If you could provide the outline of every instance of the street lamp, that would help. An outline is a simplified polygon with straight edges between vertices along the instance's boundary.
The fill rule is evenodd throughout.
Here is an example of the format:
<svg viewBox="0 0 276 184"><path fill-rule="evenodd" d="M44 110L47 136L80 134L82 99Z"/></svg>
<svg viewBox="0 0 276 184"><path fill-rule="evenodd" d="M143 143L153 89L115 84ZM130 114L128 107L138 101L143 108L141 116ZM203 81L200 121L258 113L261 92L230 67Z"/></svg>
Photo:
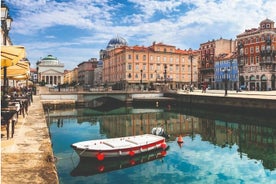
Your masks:
<svg viewBox="0 0 276 184"><path fill-rule="evenodd" d="M155 70L156 78L156 84L157 82L157 70Z"/></svg>
<svg viewBox="0 0 276 184"><path fill-rule="evenodd" d="M190 84L192 84L193 80L193 68L192 63L193 57L192 50L190 47L189 51L189 55L191 67L191 75Z"/></svg>
<svg viewBox="0 0 276 184"><path fill-rule="evenodd" d="M140 84L141 86L141 91L142 89L142 80L143 70L142 69L140 70L141 76Z"/></svg>
<svg viewBox="0 0 276 184"><path fill-rule="evenodd" d="M164 73L164 79L166 85L167 79L167 66L168 65L164 64L164 70L165 68Z"/></svg>
<svg viewBox="0 0 276 184"><path fill-rule="evenodd" d="M228 84L227 73L230 72L230 68L228 67L227 69L226 67L221 70L224 72L225 76L224 83L225 81L225 96L227 96L228 85L227 87Z"/></svg>
<svg viewBox="0 0 276 184"><path fill-rule="evenodd" d="M12 18L9 15L9 8L5 5L4 0L1 0L1 31L3 32L3 36L2 41L3 39L3 45L7 45L7 40L9 31L11 27ZM3 100L5 101L6 96L8 89L7 69L7 66L2 66L3 68L4 85L3 94L4 99Z"/></svg>
<svg viewBox="0 0 276 184"><path fill-rule="evenodd" d="M238 82L237 91L238 93L241 84L240 77L241 70L242 66L241 56L242 52L241 54L241 48L242 50L243 46L242 42L239 42L238 45L238 62L237 60L238 64Z"/></svg>

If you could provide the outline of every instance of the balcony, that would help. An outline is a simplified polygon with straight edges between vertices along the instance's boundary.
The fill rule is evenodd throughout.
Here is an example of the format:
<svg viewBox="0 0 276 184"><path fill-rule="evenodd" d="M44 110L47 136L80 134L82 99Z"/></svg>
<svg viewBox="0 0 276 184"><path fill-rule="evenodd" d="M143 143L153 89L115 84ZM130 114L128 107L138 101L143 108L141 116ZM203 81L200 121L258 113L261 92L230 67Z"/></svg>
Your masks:
<svg viewBox="0 0 276 184"><path fill-rule="evenodd" d="M269 65L276 64L276 60L261 60L260 63L260 65Z"/></svg>
<svg viewBox="0 0 276 184"><path fill-rule="evenodd" d="M238 60L238 66L241 67L245 65L245 64L244 60L240 60L239 62Z"/></svg>
<svg viewBox="0 0 276 184"><path fill-rule="evenodd" d="M276 50L266 49L267 50L262 50L260 51L260 55L261 57L270 56L275 57L276 53Z"/></svg>

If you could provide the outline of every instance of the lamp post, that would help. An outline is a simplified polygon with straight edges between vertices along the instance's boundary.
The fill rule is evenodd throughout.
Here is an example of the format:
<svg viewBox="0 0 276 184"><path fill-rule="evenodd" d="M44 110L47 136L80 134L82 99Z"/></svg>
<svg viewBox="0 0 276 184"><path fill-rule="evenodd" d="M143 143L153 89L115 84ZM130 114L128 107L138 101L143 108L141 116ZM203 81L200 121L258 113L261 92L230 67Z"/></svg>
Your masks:
<svg viewBox="0 0 276 184"><path fill-rule="evenodd" d="M238 93L241 83L240 79L241 67L242 67L241 56L242 52L241 54L241 50L243 46L243 45L240 41L238 44L238 61L237 59L238 65L238 82L237 91Z"/></svg>
<svg viewBox="0 0 276 184"><path fill-rule="evenodd" d="M230 72L230 68L228 67L227 69L226 67L221 70L224 72L225 78L224 80L225 84L225 96L227 96L228 85L227 87L228 84L227 73Z"/></svg>
<svg viewBox="0 0 276 184"><path fill-rule="evenodd" d="M168 65L164 64L164 79L165 85L167 82L167 66Z"/></svg>
<svg viewBox="0 0 276 184"><path fill-rule="evenodd" d="M190 62L191 70L190 85L190 91L192 91L193 77L193 65L192 60L193 62L193 55L191 47L189 50L189 54Z"/></svg>
<svg viewBox="0 0 276 184"><path fill-rule="evenodd" d="M140 70L141 76L140 84L141 86L141 91L142 89L142 82L143 70L142 69Z"/></svg>
<svg viewBox="0 0 276 184"><path fill-rule="evenodd" d="M157 82L157 70L155 70L156 78L156 84Z"/></svg>
<svg viewBox="0 0 276 184"><path fill-rule="evenodd" d="M3 36L2 41L3 39L3 45L7 45L7 40L9 31L11 27L12 18L9 15L9 9L4 2L4 0L1 0L1 29L3 33ZM6 96L8 89L7 71L7 66L1 66L3 67L4 83L3 95L4 99L3 100L5 101Z"/></svg>

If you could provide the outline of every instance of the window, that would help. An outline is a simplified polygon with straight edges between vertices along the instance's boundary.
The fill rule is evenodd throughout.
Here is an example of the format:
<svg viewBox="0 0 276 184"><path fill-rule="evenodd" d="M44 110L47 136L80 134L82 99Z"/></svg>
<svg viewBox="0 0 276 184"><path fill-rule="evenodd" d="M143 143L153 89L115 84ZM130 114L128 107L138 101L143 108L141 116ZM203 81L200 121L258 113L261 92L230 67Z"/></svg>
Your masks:
<svg viewBox="0 0 276 184"><path fill-rule="evenodd" d="M139 64L137 62L135 68L137 70L139 70Z"/></svg>
<svg viewBox="0 0 276 184"><path fill-rule="evenodd" d="M259 63L259 58L260 57L256 56L256 63Z"/></svg>
<svg viewBox="0 0 276 184"><path fill-rule="evenodd" d="M154 70L154 68L153 64L150 64L150 70Z"/></svg>
<svg viewBox="0 0 276 184"><path fill-rule="evenodd" d="M254 64L254 59L253 55L250 59L250 63L253 64Z"/></svg>
<svg viewBox="0 0 276 184"><path fill-rule="evenodd" d="M131 55L129 53L128 58L129 59L131 59Z"/></svg>
<svg viewBox="0 0 276 184"><path fill-rule="evenodd" d="M146 55L143 55L143 61L146 61Z"/></svg>
<svg viewBox="0 0 276 184"><path fill-rule="evenodd" d="M136 54L136 60L139 60L139 56L140 55Z"/></svg>
<svg viewBox="0 0 276 184"><path fill-rule="evenodd" d="M160 71L160 64L157 65L157 70Z"/></svg>
<svg viewBox="0 0 276 184"><path fill-rule="evenodd" d="M153 60L153 56L151 54L150 59L152 62Z"/></svg>
<svg viewBox="0 0 276 184"><path fill-rule="evenodd" d="M258 52L259 54L259 46L256 46L255 50L257 54Z"/></svg>
<svg viewBox="0 0 276 184"><path fill-rule="evenodd" d="M167 59L165 55L163 58L164 63L165 61L166 63L166 59Z"/></svg>
<svg viewBox="0 0 276 184"><path fill-rule="evenodd" d="M254 47L250 47L250 52L251 54L254 53Z"/></svg>
<svg viewBox="0 0 276 184"><path fill-rule="evenodd" d="M128 64L128 70L131 70L132 69L132 65L130 64Z"/></svg>
<svg viewBox="0 0 276 184"><path fill-rule="evenodd" d="M160 62L160 56L157 56L157 61Z"/></svg>
<svg viewBox="0 0 276 184"><path fill-rule="evenodd" d="M143 64L143 70L146 70L146 64Z"/></svg>

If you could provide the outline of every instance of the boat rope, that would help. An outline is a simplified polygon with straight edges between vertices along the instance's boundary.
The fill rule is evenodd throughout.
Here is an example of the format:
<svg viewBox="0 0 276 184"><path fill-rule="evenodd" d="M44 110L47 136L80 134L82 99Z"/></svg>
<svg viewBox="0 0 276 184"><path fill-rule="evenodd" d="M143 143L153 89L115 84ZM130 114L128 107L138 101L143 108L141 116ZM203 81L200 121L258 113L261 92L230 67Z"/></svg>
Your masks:
<svg viewBox="0 0 276 184"><path fill-rule="evenodd" d="M80 153L79 155L82 155L87 149L85 149L81 152Z"/></svg>

